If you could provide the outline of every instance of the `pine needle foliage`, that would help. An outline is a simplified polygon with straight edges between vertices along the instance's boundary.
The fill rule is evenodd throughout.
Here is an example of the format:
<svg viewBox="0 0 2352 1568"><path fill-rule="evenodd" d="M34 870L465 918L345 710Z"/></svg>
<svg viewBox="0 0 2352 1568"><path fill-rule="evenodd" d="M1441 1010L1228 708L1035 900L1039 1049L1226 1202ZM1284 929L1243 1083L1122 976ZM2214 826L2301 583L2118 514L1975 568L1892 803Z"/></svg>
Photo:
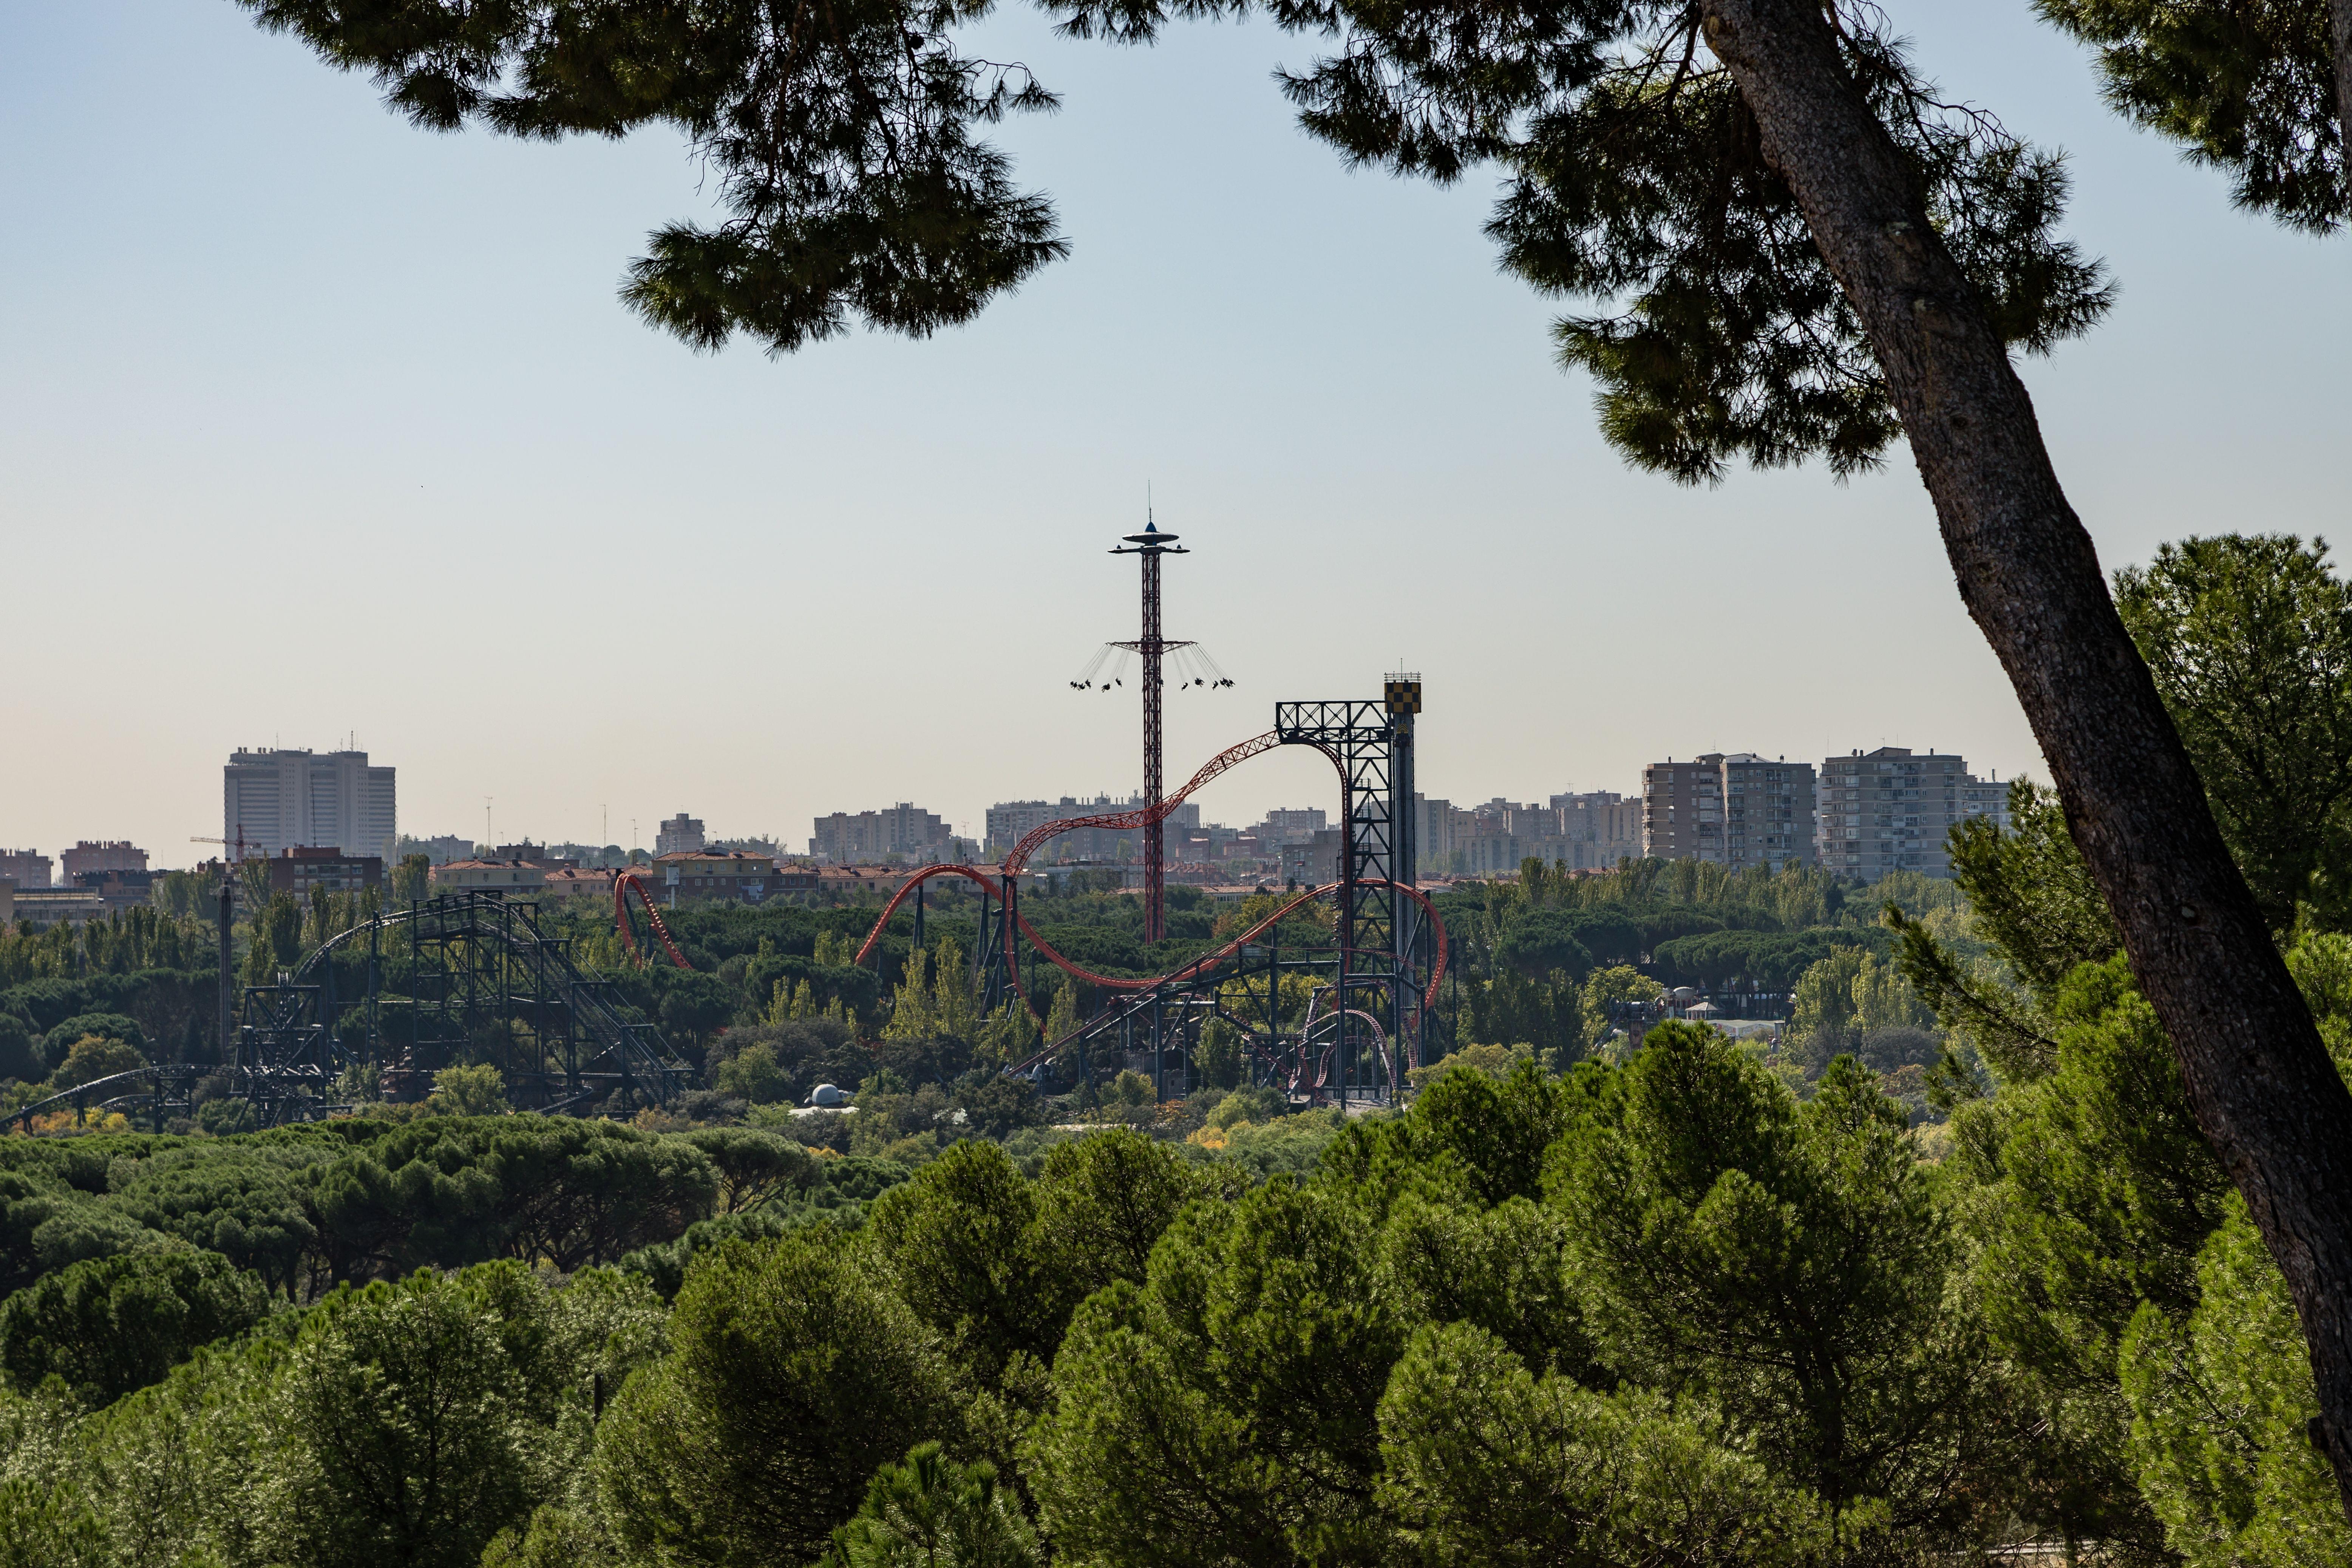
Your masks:
<svg viewBox="0 0 2352 1568"><path fill-rule="evenodd" d="M2327 0L2036 0L2040 15L2095 48L2105 98L2118 114L2183 145L2189 160L2229 174L2236 204L2310 233L2331 233L2341 226L2352 200L2352 181L2347 181Z"/></svg>
<svg viewBox="0 0 2352 1568"><path fill-rule="evenodd" d="M294 34L336 67L369 73L392 106L421 128L447 132L476 122L517 137L617 136L656 121L680 131L714 178L726 217L713 226L671 223L652 235L649 254L632 264L623 297L642 317L700 349L715 350L740 331L780 353L839 334L853 319L920 337L972 317L989 299L1066 251L1046 199L1014 187L1006 158L972 133L1012 112L1050 110L1056 102L1024 68L964 57L950 34L992 9L987 0L831 0L823 4L677 5L656 0L508 0L454 7L437 0L241 0L267 29Z"/></svg>
<svg viewBox="0 0 2352 1568"><path fill-rule="evenodd" d="M2116 574L2116 603L2197 768L2214 814L2263 911L2277 932L2288 932L2306 908L2326 926L2340 930L2352 916L2352 588L2330 571L2325 540L2229 534L2162 544L2146 568L2126 568Z"/></svg>
<svg viewBox="0 0 2352 1568"><path fill-rule="evenodd" d="M1355 163L1449 182L1487 163L1509 182L1489 228L1508 268L1543 291L1591 304L1556 324L1561 362L1595 377L1603 431L1631 462L1690 483L1717 481L1733 460L1770 467L1822 458L1840 476L1874 467L1898 428L1875 358L1727 69L1706 50L1694 0L1038 0L1067 36L1148 43L1171 21L1257 16L1329 45L1328 57L1280 79L1306 129ZM992 13L992 0L833 0L678 5L670 0L511 0L455 7L438 0L241 0L267 27L297 35L334 65L372 74L393 106L422 127L450 132L471 122L521 137L615 136L654 121L681 130L715 179L725 218L663 226L630 269L623 298L647 321L707 351L742 332L779 353L834 336L854 321L920 337L965 320L1066 250L1048 199L1014 184L1007 159L980 134L1011 112L1052 110L1059 102L1025 66L967 56L955 35ZM2036 353L2093 324L2110 300L2103 268L2054 232L2068 187L2059 155L2028 146L1982 111L1942 100L1864 0L1832 5L1845 65L1915 169L1927 210L2005 342Z"/></svg>

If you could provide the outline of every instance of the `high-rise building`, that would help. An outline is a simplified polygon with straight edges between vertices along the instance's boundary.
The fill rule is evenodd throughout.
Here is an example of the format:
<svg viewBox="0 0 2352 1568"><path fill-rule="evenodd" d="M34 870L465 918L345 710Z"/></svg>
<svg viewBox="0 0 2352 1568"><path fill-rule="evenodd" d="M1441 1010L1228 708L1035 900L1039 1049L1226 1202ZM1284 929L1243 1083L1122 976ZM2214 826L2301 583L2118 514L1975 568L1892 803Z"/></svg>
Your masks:
<svg viewBox="0 0 2352 1568"><path fill-rule="evenodd" d="M1759 864L1777 868L1791 864L1812 865L1816 861L1815 822L1817 779L1811 764L1746 753L1725 756L1721 762L1725 804L1725 863L1734 870Z"/></svg>
<svg viewBox="0 0 2352 1568"><path fill-rule="evenodd" d="M681 812L675 817L664 820L658 826L656 849L656 856L672 854L698 852L707 847L703 823Z"/></svg>
<svg viewBox="0 0 2352 1568"><path fill-rule="evenodd" d="M1814 825L1816 778L1812 765L1743 753L1706 753L1691 762L1654 763L1643 769L1643 854L1655 858L1695 858L1738 869L1759 865L1777 868L1792 863L1811 865L1816 858Z"/></svg>
<svg viewBox="0 0 2352 1568"><path fill-rule="evenodd" d="M1946 843L1952 826L1970 816L1989 816L2000 826L2007 826L2006 785L1969 775L1962 757L1931 752L1920 756L1903 747L1883 747L1823 761L1818 836L1822 866L1867 885L1897 869L1910 869L1936 879L1950 876Z"/></svg>
<svg viewBox="0 0 2352 1568"><path fill-rule="evenodd" d="M307 749L238 749L224 768L224 838L244 840L247 852L274 858L291 847L336 848L348 855L390 858L397 837L394 768L369 765L368 753L355 750L316 754Z"/></svg>
<svg viewBox="0 0 2352 1568"><path fill-rule="evenodd" d="M52 885L52 860L33 849L0 849L0 879L11 882L19 891L47 889Z"/></svg>
<svg viewBox="0 0 2352 1568"><path fill-rule="evenodd" d="M1983 781L1964 773L1959 790L1962 818L1981 817L1989 819L1997 829L2006 833L2012 826L2008 799L2011 784L1999 780L1997 770Z"/></svg>
<svg viewBox="0 0 2352 1568"><path fill-rule="evenodd" d="M1455 839L1455 820L1467 815L1454 811L1446 798L1433 799L1416 792L1413 800L1412 832L1415 868L1418 875L1444 875L1453 867L1458 846Z"/></svg>
<svg viewBox="0 0 2352 1568"><path fill-rule="evenodd" d="M1700 858L1721 859L1721 769L1700 761L1669 761L1646 766L1643 772L1643 856L1660 859Z"/></svg>

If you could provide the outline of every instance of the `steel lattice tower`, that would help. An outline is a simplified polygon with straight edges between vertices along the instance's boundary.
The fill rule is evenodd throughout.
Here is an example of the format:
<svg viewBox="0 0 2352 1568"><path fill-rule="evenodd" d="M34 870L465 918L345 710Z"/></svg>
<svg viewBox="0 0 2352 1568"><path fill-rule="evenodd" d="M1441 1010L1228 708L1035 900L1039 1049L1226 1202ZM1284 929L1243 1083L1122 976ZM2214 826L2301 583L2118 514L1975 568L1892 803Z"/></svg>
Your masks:
<svg viewBox="0 0 2352 1568"><path fill-rule="evenodd" d="M1158 531L1148 510L1146 531L1124 537L1125 546L1112 550L1111 554L1139 554L1142 567L1142 631L1139 640L1114 645L1139 653L1142 662L1144 803L1147 810L1159 806L1163 796L1162 753L1163 655L1173 649L1192 646L1188 641L1166 640L1161 636L1161 555L1190 552L1175 543L1176 534ZM1155 818L1143 827L1142 851L1145 871L1145 941L1153 943L1164 937L1164 825Z"/></svg>

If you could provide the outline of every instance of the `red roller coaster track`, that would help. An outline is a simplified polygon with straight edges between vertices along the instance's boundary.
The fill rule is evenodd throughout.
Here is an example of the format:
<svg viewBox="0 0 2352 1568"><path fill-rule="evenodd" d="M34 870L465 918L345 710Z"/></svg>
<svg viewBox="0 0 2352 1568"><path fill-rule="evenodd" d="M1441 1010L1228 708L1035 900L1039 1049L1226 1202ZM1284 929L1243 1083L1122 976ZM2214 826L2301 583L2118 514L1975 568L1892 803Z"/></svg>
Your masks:
<svg viewBox="0 0 2352 1568"><path fill-rule="evenodd" d="M639 951L635 932L626 912L626 897L633 889L648 917L652 930L673 962L680 970L690 970L692 966L676 945L646 887L642 878L633 873L624 872L616 877L614 886L614 909L616 922L625 945L632 953Z"/></svg>
<svg viewBox="0 0 2352 1568"><path fill-rule="evenodd" d="M1336 892L1336 885L1327 885L1297 893L1255 924L1221 946L1163 975L1143 978L1108 976L1089 970L1060 954L1034 930L1024 914L1013 913L1011 918L1033 946L1053 964L1079 981L1115 991L1145 992L1161 984L1195 978L1260 936L1306 903ZM972 881L1002 902L1005 881L985 869L960 864L937 864L918 869L885 907L854 962L865 962L894 911L917 886L936 877L951 876ZM1376 879L1363 879L1359 886L1393 888L1421 907L1437 935L1437 948L1432 975L1423 996L1424 1006L1434 1006L1447 962L1448 940L1444 924L1427 898L1415 889ZM1043 1021L1015 973L1013 984L1032 1015Z"/></svg>
<svg viewBox="0 0 2352 1568"><path fill-rule="evenodd" d="M999 868L982 868L960 864L938 864L918 869L887 903L853 961L861 965L868 959L899 904L921 884L938 876L954 876L974 882L1001 901L1008 952L1014 925L1050 963L1075 978L1109 990L1138 992L1199 976L1255 940L1308 900L1332 893L1330 887L1305 890L1224 944L1160 977L1136 979L1101 975L1068 960L1045 941L1006 896L1035 848L1056 836L1082 827L1131 830L1165 818L1206 784L1232 767L1283 744L1278 731L1268 731L1229 748L1212 758L1185 784L1155 805L1127 812L1075 817L1045 824L1024 837ZM1376 879L1365 879L1359 886L1391 887L1421 907L1437 935L1437 950L1423 1005L1434 1007L1447 961L1447 935L1443 922L1427 899L1415 889ZM1323 752L1340 772L1343 822L1350 819L1349 782L1337 757ZM1015 965L1012 983L1033 1019L1045 1022L1023 986Z"/></svg>
<svg viewBox="0 0 2352 1568"><path fill-rule="evenodd" d="M1282 744L1278 731L1269 731L1230 747L1211 759L1183 786L1155 805L1129 812L1075 817L1045 824L1024 837L1003 863L1005 873L1016 876L1024 868L1029 856L1040 846L1056 836L1083 827L1125 830L1141 827L1164 819L1205 784L1228 769Z"/></svg>

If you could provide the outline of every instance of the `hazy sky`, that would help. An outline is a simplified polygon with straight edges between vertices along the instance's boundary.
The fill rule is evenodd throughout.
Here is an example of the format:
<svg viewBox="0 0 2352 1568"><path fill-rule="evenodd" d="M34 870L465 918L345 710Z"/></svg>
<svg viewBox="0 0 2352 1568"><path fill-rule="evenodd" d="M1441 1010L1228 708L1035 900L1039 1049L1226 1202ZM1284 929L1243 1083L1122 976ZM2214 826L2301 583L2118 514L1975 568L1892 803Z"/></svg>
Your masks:
<svg viewBox="0 0 2352 1568"><path fill-rule="evenodd" d="M1145 486L1195 553L1169 566L1168 635L1202 639L1238 685L1170 697L1170 775L1267 726L1276 699L1368 695L1400 660L1425 676L1422 784L1459 802L1636 785L1644 761L1738 748L1806 757L1887 742L1956 751L2006 775L2039 763L2015 700L1958 601L1908 454L1845 488L1813 468L1688 490L1625 470L1595 436L1588 384L1554 367L1545 327L1560 308L1497 272L1482 225L1492 177L1446 191L1348 171L1294 128L1267 73L1313 50L1263 26L1181 28L1151 51L1054 41L1026 9L1005 13L987 47L1032 63L1066 107L1007 130L1021 177L1055 197L1075 252L969 327L922 343L863 332L776 361L747 346L700 357L624 311L615 284L653 226L701 210L697 170L668 133L553 146L422 132L225 0L0 5L0 845L55 849L79 837L133 837L173 866L219 828L221 762L237 745L359 743L397 769L404 832L498 835L651 842L656 818L687 808L721 834L777 833L798 848L814 814L911 800L974 828L991 800L1136 786L1134 701L1067 688L1101 641L1135 635L1136 565L1102 552L1141 521ZM2012 0L1888 4L1944 86L2074 155L2074 233L2116 268L2122 300L2103 329L2027 369L2062 476L2111 567L2199 530L2329 530L2342 518L2343 363L2352 331L2345 252L2234 213L2221 181L2102 111L2083 58ZM1327 764L1277 752L1212 786L1205 816L1239 824L1272 805L1332 805Z"/></svg>

